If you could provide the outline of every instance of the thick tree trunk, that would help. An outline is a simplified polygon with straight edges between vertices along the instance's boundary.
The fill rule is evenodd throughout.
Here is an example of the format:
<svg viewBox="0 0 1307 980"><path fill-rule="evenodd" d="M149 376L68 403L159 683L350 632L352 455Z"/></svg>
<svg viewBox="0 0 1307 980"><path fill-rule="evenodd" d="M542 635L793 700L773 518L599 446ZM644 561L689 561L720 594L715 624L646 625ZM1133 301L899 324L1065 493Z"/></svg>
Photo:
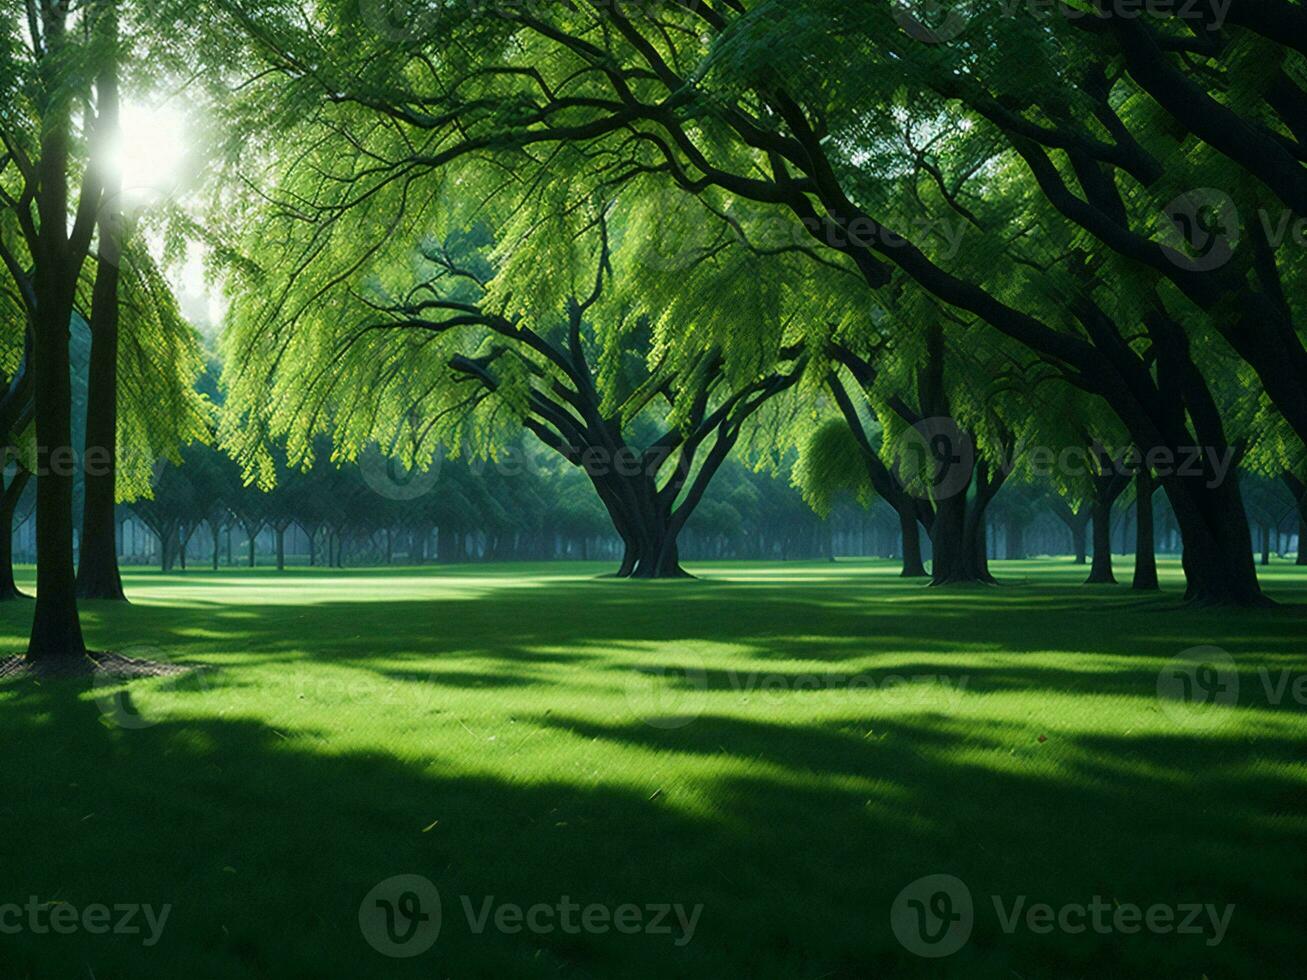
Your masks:
<svg viewBox="0 0 1307 980"><path fill-rule="evenodd" d="M679 565L679 551L677 539L664 528L653 532L646 550L642 552L630 577L637 579L685 578L689 576Z"/></svg>
<svg viewBox="0 0 1307 980"><path fill-rule="evenodd" d="M964 492L937 502L934 521L931 530L933 551L932 586L963 584L995 584L995 580L989 571L985 543L985 512L989 501L978 495L970 500Z"/></svg>
<svg viewBox="0 0 1307 980"><path fill-rule="evenodd" d="M620 577L639 579L683 578L689 576L679 565L679 549L676 537L658 522L654 521L639 530L635 537L633 552L625 556Z"/></svg>
<svg viewBox="0 0 1307 980"><path fill-rule="evenodd" d="M65 103L52 106L41 132L36 201L40 223L34 258L33 375L36 444L46 466L37 478L36 539L38 560L36 605L26 658L35 662L83 659L87 653L77 608L72 508L75 456L73 452L70 362L70 329L76 286L85 257L82 239L74 243L69 235L69 105ZM41 61L41 82L52 92L62 84L56 73L66 70L66 10L63 5L41 5L47 54ZM95 196L88 180L81 193ZM74 227L84 233L83 222Z"/></svg>
<svg viewBox="0 0 1307 980"><path fill-rule="evenodd" d="M936 501L931 533L934 558L932 565L932 586L960 584L997 584L988 568L987 537L987 509L1006 480L1004 471L991 472L990 463L980 460L973 464L968 484L951 495Z"/></svg>
<svg viewBox="0 0 1307 980"><path fill-rule="evenodd" d="M85 657L86 651L77 607L72 509L74 455L71 443L70 325L72 312L72 290L63 288L47 268L50 263L38 263L37 276L40 313L36 327L33 358L36 442L45 455L45 469L37 478L36 545L38 558L36 606L27 656L30 661L47 661ZM67 218L61 211L42 219L62 224ZM65 180L62 163L51 179L61 182Z"/></svg>
<svg viewBox="0 0 1307 980"><path fill-rule="evenodd" d="M1182 563L1186 578L1186 601L1203 605L1267 606L1272 604L1261 591L1257 580L1251 535L1237 481L1232 477L1214 487L1208 487L1200 477L1168 476L1161 482L1175 513L1182 544Z"/></svg>
<svg viewBox="0 0 1307 980"><path fill-rule="evenodd" d="M212 545L212 570L216 572L220 568L221 532L221 526L216 524L211 525Z"/></svg>
<svg viewBox="0 0 1307 980"><path fill-rule="evenodd" d="M252 568L256 567L256 541L257 533L248 534L248 567Z"/></svg>
<svg viewBox="0 0 1307 980"><path fill-rule="evenodd" d="M1142 467L1136 477L1136 526L1135 563L1132 589L1142 591L1156 591L1159 587L1156 562L1153 505L1153 493L1156 485L1147 467Z"/></svg>
<svg viewBox="0 0 1307 980"><path fill-rule="evenodd" d="M1237 476L1228 468L1235 455L1226 438L1220 412L1203 377L1190 355L1187 336L1181 327L1163 316L1146 319L1157 349L1157 394L1171 410L1146 416L1139 405L1120 404L1119 414L1140 447L1166 447L1177 460L1193 459L1186 447L1203 447L1196 475L1187 466L1171 468L1161 480L1181 535L1187 601L1194 604L1257 607L1274 605L1260 590L1253 556L1251 534ZM1225 459L1225 469L1218 468L1216 460Z"/></svg>
<svg viewBox="0 0 1307 980"><path fill-rule="evenodd" d="M632 576L638 561L638 550L634 539L627 532L619 532L623 542L623 556L616 577L621 578L628 578Z"/></svg>
<svg viewBox="0 0 1307 980"><path fill-rule="evenodd" d="M279 572L285 570L285 534L286 528L282 526L274 527L276 555L276 568Z"/></svg>
<svg viewBox="0 0 1307 980"><path fill-rule="evenodd" d="M602 478L591 478L625 546L623 558L617 574L618 578L652 579L689 577L680 566L677 532L658 500L656 488L652 478L643 475L630 477L605 474Z"/></svg>
<svg viewBox="0 0 1307 980"><path fill-rule="evenodd" d="M933 557L932 566L932 584L939 585L957 581L974 581L974 569L966 567L964 525L966 513L966 497L961 495L938 502L931 532Z"/></svg>
<svg viewBox="0 0 1307 980"><path fill-rule="evenodd" d="M1299 519L1296 565L1301 566L1307 566L1307 517L1300 514Z"/></svg>

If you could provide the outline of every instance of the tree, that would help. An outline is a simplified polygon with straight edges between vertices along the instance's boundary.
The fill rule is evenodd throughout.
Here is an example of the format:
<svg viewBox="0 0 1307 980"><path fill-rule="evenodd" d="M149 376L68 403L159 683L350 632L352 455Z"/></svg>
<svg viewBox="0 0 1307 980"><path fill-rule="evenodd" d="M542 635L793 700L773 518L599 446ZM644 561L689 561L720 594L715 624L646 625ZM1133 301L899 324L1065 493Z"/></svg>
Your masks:
<svg viewBox="0 0 1307 980"><path fill-rule="evenodd" d="M1056 492L1050 495L1049 503L1056 518L1064 524L1071 535L1075 564L1084 565L1087 559L1087 534L1091 512L1089 507L1082 502L1070 503L1060 494Z"/></svg>
<svg viewBox="0 0 1307 980"><path fill-rule="evenodd" d="M196 384L204 368L197 331L182 317L171 289L145 242L141 227L146 220L166 233L173 253L190 227L182 214L141 197L146 188L124 188L124 175L111 149L123 138L120 125L120 68L143 29L121 36L117 3L105 1L102 17L107 50L97 82L97 123L101 142L111 147L110 160L103 167L104 199L98 215L89 321L91 335L83 473L85 482L77 587L81 598L125 600L117 564L116 505L149 494L148 481L157 458L175 458L177 447L209 437L210 408Z"/></svg>
<svg viewBox="0 0 1307 980"><path fill-rule="evenodd" d="M1213 229L1190 244L1154 239L1148 226L1178 190L1218 171L1256 203L1262 185L1290 210L1302 205L1294 112L1303 90L1281 69L1265 91L1236 86L1236 106L1224 99L1233 66L1262 51L1278 66L1287 45L1272 27L1301 26L1291 5L1273 2L1194 42L1179 23L1128 22L1107 12L1071 18L1009 18L996 7L947 45L924 45L902 28L902 5L859 5L852 16L863 46L829 44L849 29L849 5L825 0L756 12L746 5L679 3L634 9L607 3L485 10L442 5L399 45L375 35L352 2L329 5L307 22L298 6L225 0L219 5L249 39L251 52L273 68L250 101L343 118L368 110L404 134L410 147L376 156L376 173L394 181L486 156L500 169L538 171L542 160L562 179L608 186L658 173L688 193L716 202L729 195L788 212L821 247L844 259L873 291L912 283L962 315L959 330L979 321L1071 373L1078 385L1102 397L1143 450L1205 448L1200 474L1160 476L1183 537L1187 595L1193 601L1263 605L1238 485L1214 477L1229 446L1201 356L1219 336L1253 367L1272 401L1301 436L1307 429L1302 347L1282 287L1298 275L1285 250L1253 233L1225 274L1205 278L1193 265ZM962 216L971 230L962 249L910 231L945 215ZM905 119L927 132L905 155L896 146ZM1153 102L1177 124L1172 130L1151 126ZM1196 55L1216 59L1211 69L1184 62ZM1185 141L1192 133L1202 146L1194 155Z"/></svg>
<svg viewBox="0 0 1307 980"><path fill-rule="evenodd" d="M268 503L266 492L259 487L242 482L241 487L229 502L229 508L236 522L245 533L247 542L247 563L250 568L256 567L257 534L268 524L266 514Z"/></svg>
<svg viewBox="0 0 1307 980"><path fill-rule="evenodd" d="M864 456L871 482L898 512L905 543L905 562L920 558L915 543L917 521L930 533L933 553L931 578L934 585L993 581L987 562L987 509L1007 479L1016 449L1016 420L1010 398L1005 397L1003 377L1009 366L999 351L982 346L967 352L946 343L943 329L937 322L920 330L897 331L888 338L893 357L883 357L878 365L840 342L833 345L833 357L860 386L884 433L881 452L874 450L860 414L840 379L830 379L831 390Z"/></svg>
<svg viewBox="0 0 1307 980"><path fill-rule="evenodd" d="M79 661L86 652L77 610L77 580L73 562L73 503L77 457L72 446L73 414L69 343L74 311L89 311L99 350L91 356L91 419L83 465L87 478L85 556L90 557L84 581L87 593L117 598L121 591L114 565L114 504L122 419L115 388L118 363L114 355L119 328L118 237L114 233L116 207L104 208L117 129L119 38L117 0L98 0L80 7L50 0L22 4L24 16L6 17L0 56L0 80L9 107L0 123L0 254L32 335L31 366L37 464L38 592L28 656L33 661ZM136 461L127 487L145 485L153 457ZM99 229L95 285L87 291L85 275ZM165 417L184 432L198 414L193 410ZM169 398L162 386L144 401L153 408ZM189 378L180 390L195 396ZM141 350L147 342L143 333L134 346ZM79 186L74 203L69 184Z"/></svg>
<svg viewBox="0 0 1307 980"><path fill-rule="evenodd" d="M1137 591L1154 591L1160 589L1156 562L1154 524L1154 495L1157 488L1157 482L1146 460L1140 462L1135 478L1136 537L1135 564L1131 588Z"/></svg>
<svg viewBox="0 0 1307 980"><path fill-rule="evenodd" d="M117 564L115 505L117 438L117 372L119 319L119 269L123 254L122 174L105 165L101 174L104 205L97 210L98 252L90 316L91 345L83 467L84 479L83 521L77 587L78 597L126 601ZM121 139L118 52L119 34L116 2L107 2L98 16L107 49L96 83L98 137L105 146Z"/></svg>
<svg viewBox="0 0 1307 980"><path fill-rule="evenodd" d="M1111 536L1113 506L1131 482L1130 461L1126 452L1118 455L1095 441L1087 447L1091 467L1087 477L1090 490L1090 507L1092 534L1092 564L1086 584L1117 584L1112 565Z"/></svg>
<svg viewBox="0 0 1307 980"><path fill-rule="evenodd" d="M15 109L0 120L5 175L17 171L12 180L6 178L3 202L19 232L23 252L0 239L0 257L20 290L33 333L32 367L37 452L47 460L37 480L37 599L27 656L32 661L77 660L86 654L76 602L72 520L73 470L69 328L82 269L89 255L104 184L99 165L81 165L79 179L76 158L98 156L73 134L74 107L88 101L96 65L104 63L107 43L103 3L92 8L93 22L85 44L70 30L68 5L54 0L40 0L27 6L27 37L16 38L19 17L7 18L4 78L15 98ZM83 139L96 140L96 120L88 112ZM81 185L70 224L70 180Z"/></svg>
<svg viewBox="0 0 1307 980"><path fill-rule="evenodd" d="M366 265L346 251L344 271L322 261L273 270L259 291L237 295L228 342L229 392L224 441L266 485L273 476L265 445L285 439L294 465L312 464L312 440L330 422L337 460L354 461L374 441L406 471L429 470L442 446L492 458L523 429L586 474L626 547L618 575L650 579L680 576L676 539L715 474L761 407L799 382L806 359L802 346L789 344L779 297L763 308L751 252L710 253L695 264L719 289L706 304L702 294L659 309L634 281L640 260L638 228L617 202L576 200L557 184L512 201L514 218L493 236L479 224L420 241L417 248L369 256ZM300 225L275 208L249 231L252 244L285 234L307 234L298 248L316 257L325 242L355 234L355 224ZM722 342L721 334L748 313L770 317L769 331L744 356ZM382 494L403 497L410 491L384 470L373 474ZM354 219L405 204L380 195ZM309 180L323 190L319 164L301 160ZM337 148L323 146L324 163L339 164ZM417 210L403 221L425 223L434 216ZM292 169L281 194L306 177ZM734 276L741 302L722 285Z"/></svg>
<svg viewBox="0 0 1307 980"><path fill-rule="evenodd" d="M196 515L201 505L191 478L192 468L170 463L161 468L152 496L133 501L130 508L150 529L158 539L160 547L160 570L170 572L180 559L184 569L184 548L198 522Z"/></svg>

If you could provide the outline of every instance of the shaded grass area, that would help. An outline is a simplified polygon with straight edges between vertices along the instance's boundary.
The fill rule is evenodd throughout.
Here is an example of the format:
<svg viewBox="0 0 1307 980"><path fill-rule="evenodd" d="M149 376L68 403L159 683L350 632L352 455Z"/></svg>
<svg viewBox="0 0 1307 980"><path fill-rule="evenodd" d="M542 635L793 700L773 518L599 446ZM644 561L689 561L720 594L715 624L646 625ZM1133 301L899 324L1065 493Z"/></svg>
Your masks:
<svg viewBox="0 0 1307 980"><path fill-rule="evenodd" d="M1078 584L1086 570L1055 560L995 564L1005 588L933 590L899 580L888 562L697 566L695 582L637 583L593 579L606 568L573 564L331 572L310 570L128 575L132 606L86 604L90 643L136 657L210 663L214 670L117 687L68 682L1 685L0 901L172 905L161 940L147 948L141 935L0 933L0 977L567 977L690 976L833 977L1204 977L1296 975L1306 946L1301 925L1307 882L1307 718L1291 681L1306 674L1307 575L1285 564L1267 570L1267 590L1287 607L1258 613L1183 609L1173 564L1160 597ZM1005 932L992 899L1013 902L1235 905L1221 943L1202 935ZM958 877L977 909L969 942L946 960L919 959L895 939L889 910L905 885L936 872ZM690 940L671 917L671 933L474 929L462 899L477 913L503 905L702 906ZM359 929L359 905L379 881L419 873L439 887L443 914L438 942L411 960L383 957ZM1182 650L1214 643L1237 665L1237 706L1185 712L1158 700L1158 674ZM30 606L0 605L0 645L21 649Z"/></svg>

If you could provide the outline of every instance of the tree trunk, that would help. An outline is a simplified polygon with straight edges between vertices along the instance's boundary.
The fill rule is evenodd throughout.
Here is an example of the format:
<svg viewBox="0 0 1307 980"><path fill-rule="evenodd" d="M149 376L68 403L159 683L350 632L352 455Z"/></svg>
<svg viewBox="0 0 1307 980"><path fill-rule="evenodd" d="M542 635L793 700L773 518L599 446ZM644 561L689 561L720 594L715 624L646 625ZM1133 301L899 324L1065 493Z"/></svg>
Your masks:
<svg viewBox="0 0 1307 980"><path fill-rule="evenodd" d="M215 572L219 570L220 564L221 534L221 526L216 524L211 524L212 544L212 568Z"/></svg>
<svg viewBox="0 0 1307 980"><path fill-rule="evenodd" d="M274 527L276 555L276 569L280 572L285 570L285 548L284 541L286 528L283 526Z"/></svg>
<svg viewBox="0 0 1307 980"><path fill-rule="evenodd" d="M638 559L638 551L634 538L624 531L620 533L623 543L623 556L616 577L621 578L630 578L634 572Z"/></svg>
<svg viewBox="0 0 1307 980"><path fill-rule="evenodd" d="M1296 565L1301 566L1307 566L1307 549L1304 548L1307 543L1307 517L1300 514L1299 519L1297 552Z"/></svg>
<svg viewBox="0 0 1307 980"><path fill-rule="evenodd" d="M70 365L70 328L77 282L85 257L83 242L70 239L68 194L70 103L57 99L41 129L36 201L39 224L34 260L33 377L36 446L45 456L46 469L37 479L36 543L38 556L36 605L26 658L34 662L83 659L87 652L77 608L72 511L75 457L71 443L72 417ZM57 73L65 71L68 57L65 5L41 5L47 53L40 66L41 82L52 92L63 84ZM86 181L81 193L94 194L90 181Z"/></svg>
<svg viewBox="0 0 1307 980"><path fill-rule="evenodd" d="M898 511L902 544L902 567L901 578L924 578L928 576L923 560L919 528L915 513L910 509L906 507Z"/></svg>
<svg viewBox="0 0 1307 980"><path fill-rule="evenodd" d="M1116 584L1112 563L1112 511L1115 501L1129 484L1130 474L1128 456L1117 457L1096 443L1090 449L1098 464L1098 472L1089 478L1092 495L1091 517L1092 529L1092 561L1091 570L1085 584Z"/></svg>
<svg viewBox="0 0 1307 980"><path fill-rule="evenodd" d="M1266 606L1272 604L1262 593L1257 580L1251 535L1236 480L1232 478L1215 487L1207 487L1200 477L1168 476L1161 481L1175 513L1182 544L1182 563L1186 578L1186 600L1194 604L1217 605Z"/></svg>
<svg viewBox="0 0 1307 980"><path fill-rule="evenodd" d="M989 572L985 547L984 512L987 502L969 501L963 492L938 502L931 532L933 549L932 586L963 584L995 584L995 580Z"/></svg>
<svg viewBox="0 0 1307 980"><path fill-rule="evenodd" d="M1005 554L1006 560L1020 560L1026 557L1023 541L1024 525L1021 515L1014 510L1009 510L1005 524L1006 535Z"/></svg>
<svg viewBox="0 0 1307 980"><path fill-rule="evenodd" d="M1182 560L1186 581L1185 601L1195 604L1258 607L1274 605L1260 590L1252 550L1252 537L1236 474L1216 467L1216 459L1232 460L1234 452L1226 438L1220 412L1202 374L1192 360L1183 328L1164 317L1145 318L1157 349L1157 396L1173 411L1148 413L1140 399L1122 400L1114 406L1139 447L1166 447L1176 460L1188 458L1184 447L1206 447L1196 460L1200 474L1190 474L1188 467L1170 469L1161 480L1181 535Z"/></svg>
<svg viewBox="0 0 1307 980"><path fill-rule="evenodd" d="M256 539L257 533L248 533L248 567L252 568L256 567Z"/></svg>
<svg viewBox="0 0 1307 980"><path fill-rule="evenodd" d="M620 576L637 579L685 578L688 574L680 567L678 542L659 521L652 521L638 532L635 538L633 551L625 555Z"/></svg>
<svg viewBox="0 0 1307 980"><path fill-rule="evenodd" d="M19 468L0 499L0 601L5 601L28 597L18 589L14 575L12 557L13 531L13 522L17 506L30 480L31 474L25 469Z"/></svg>
<svg viewBox="0 0 1307 980"><path fill-rule="evenodd" d="M85 657L86 651L77 607L72 510L74 453L71 444L70 326L72 313L72 288L61 283L50 262L38 262L36 273L39 311L35 332L33 361L36 443L46 455L45 471L38 476L36 513L37 599L27 655L29 660L42 662ZM59 156L58 165L45 175L50 182L62 185L65 178L62 147L46 147L44 157ZM61 196L58 207L43 208L42 224L63 227L67 219ZM48 145L53 138L47 133L45 141Z"/></svg>
<svg viewBox="0 0 1307 980"><path fill-rule="evenodd" d="M169 524L163 526L156 531L160 546L160 571L167 574L173 569L176 559L176 549L178 541L178 528L174 525Z"/></svg>
<svg viewBox="0 0 1307 980"><path fill-rule="evenodd" d="M636 579L684 578L689 576L679 565L679 550L677 540L664 529L658 529L653 531L645 549L640 553L635 568L629 577Z"/></svg>
<svg viewBox="0 0 1307 980"><path fill-rule="evenodd" d="M92 295L90 326L91 338L83 461L84 493L77 591L79 598L126 601L118 565L115 511L117 456L117 368L119 337L119 280L126 231L121 195L121 175L106 173L105 202L99 214L98 260ZM112 58L97 82L98 126L111 135L118 132L119 102L117 73Z"/></svg>
<svg viewBox="0 0 1307 980"><path fill-rule="evenodd" d="M1085 565L1087 561L1087 521L1078 521L1070 526L1075 554L1074 564L1079 565Z"/></svg>
<svg viewBox="0 0 1307 980"><path fill-rule="evenodd" d="M1007 477L1002 471L991 474L990 465L982 460L974 463L968 485L951 495L936 501L931 533L933 553L932 572L932 586L963 584L997 584L988 568L986 515L989 506Z"/></svg>
<svg viewBox="0 0 1307 980"><path fill-rule="evenodd" d="M1140 591L1156 591L1159 587L1156 562L1153 505L1153 497L1156 484L1147 466L1142 466L1136 477L1136 527L1135 564L1132 589Z"/></svg>
<svg viewBox="0 0 1307 980"><path fill-rule="evenodd" d="M1092 533L1092 566L1085 584L1115 584L1110 543L1112 500L1096 499L1093 504L1091 513Z"/></svg>
<svg viewBox="0 0 1307 980"><path fill-rule="evenodd" d="M664 578L689 577L680 566L677 539L678 527L674 527L658 498L658 491L652 478L646 475L624 476L606 473L603 477L592 476L592 481L624 545L624 555L616 577L650 580Z"/></svg>

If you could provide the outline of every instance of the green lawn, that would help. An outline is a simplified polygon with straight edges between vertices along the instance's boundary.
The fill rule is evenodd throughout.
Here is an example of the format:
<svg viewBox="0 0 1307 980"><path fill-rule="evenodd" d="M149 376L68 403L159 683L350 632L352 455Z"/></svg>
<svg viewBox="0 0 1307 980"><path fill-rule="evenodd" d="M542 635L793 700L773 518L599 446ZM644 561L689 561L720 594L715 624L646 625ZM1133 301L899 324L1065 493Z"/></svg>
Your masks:
<svg viewBox="0 0 1307 980"><path fill-rule="evenodd" d="M123 697L78 681L0 685L0 902L23 906L19 931L0 931L0 978L25 978L709 977L1225 978L1301 975L1307 883L1307 716L1292 683L1307 674L1303 606L1251 614L1183 609L1173 565L1161 598L1076 585L1086 571L1062 560L995 564L1005 588L936 591L899 581L888 563L693 566L700 580L652 584L598 580L601 565L478 566L333 573L316 570L128 575L131 607L88 604L83 617L93 647L214 666L197 677L135 681ZM1004 930L999 903L1151 905L1233 907L1224 935L1165 932ZM959 878L975 903L970 940L947 959L918 958L897 940L890 909L906 886L931 873ZM443 900L439 937L426 953L401 960L376 951L359 923L361 903L377 938L374 886L403 873L429 878ZM1195 707L1158 699L1158 675L1182 650L1216 644L1238 664L1238 705ZM72 905L137 903L172 908L156 944L146 934L34 933L28 901ZM1307 603L1307 574L1281 563L1266 572L1267 591L1285 603ZM0 605L0 649L22 649L30 604ZM562 901L599 908L587 926L559 918ZM505 906L551 905L518 932ZM688 931L673 912L655 923L660 904L697 917Z"/></svg>

